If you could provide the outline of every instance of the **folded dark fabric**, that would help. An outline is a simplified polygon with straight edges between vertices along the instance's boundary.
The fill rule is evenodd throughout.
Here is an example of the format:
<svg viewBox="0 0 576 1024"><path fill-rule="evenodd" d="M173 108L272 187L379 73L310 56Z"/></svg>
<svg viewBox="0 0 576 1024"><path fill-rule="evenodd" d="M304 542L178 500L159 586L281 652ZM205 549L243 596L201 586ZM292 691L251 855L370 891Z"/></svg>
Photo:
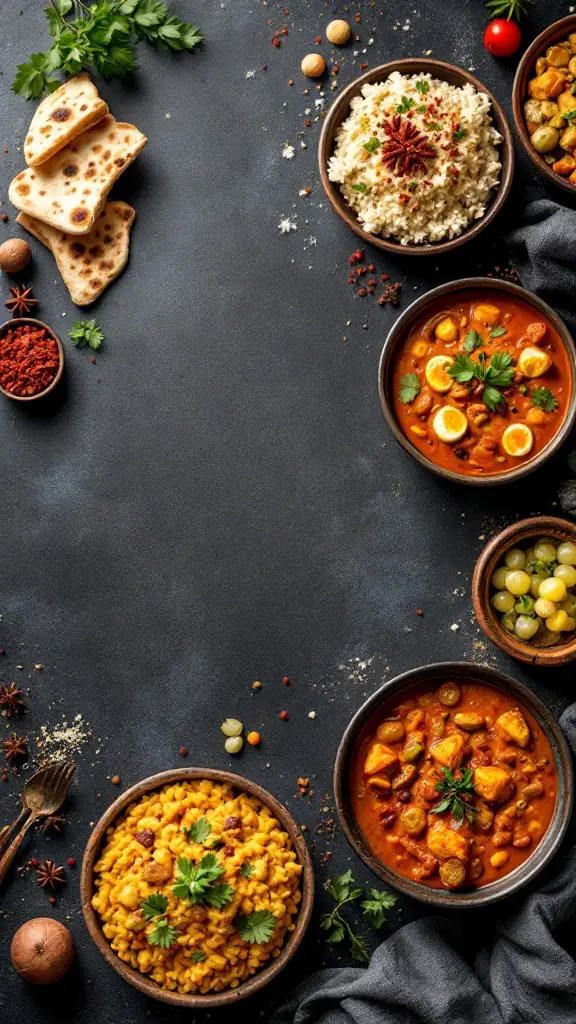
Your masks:
<svg viewBox="0 0 576 1024"><path fill-rule="evenodd" d="M473 915L456 912L451 916L429 917L402 927L376 950L368 968L331 969L319 972L303 982L289 1002L273 1019L273 1024L459 1024L576 1024L576 963L556 937L561 925L576 911L576 848L568 840L546 873L546 882L535 885L528 895L520 893L511 903L490 909L490 919L495 921L493 940L478 949ZM576 754L576 705L569 707L560 720L572 749Z"/></svg>
<svg viewBox="0 0 576 1024"><path fill-rule="evenodd" d="M523 213L523 226L512 232L505 240L510 249L514 264L523 286L532 291L551 304L561 317L576 325L576 212L548 199L541 199L528 204Z"/></svg>

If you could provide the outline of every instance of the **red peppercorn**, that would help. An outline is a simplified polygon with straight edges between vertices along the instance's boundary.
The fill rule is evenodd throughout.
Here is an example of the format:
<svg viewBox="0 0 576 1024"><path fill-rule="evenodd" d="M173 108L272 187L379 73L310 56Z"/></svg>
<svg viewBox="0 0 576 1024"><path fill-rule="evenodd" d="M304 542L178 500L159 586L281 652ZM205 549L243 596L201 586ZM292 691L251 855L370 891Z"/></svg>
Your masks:
<svg viewBox="0 0 576 1024"><path fill-rule="evenodd" d="M318 36L315 37L315 43L316 45L320 45L322 42L322 37L318 35Z"/></svg>
<svg viewBox="0 0 576 1024"><path fill-rule="evenodd" d="M73 857L69 857L67 861L68 867L71 868L75 868L76 866L76 859Z"/></svg>
<svg viewBox="0 0 576 1024"><path fill-rule="evenodd" d="M279 716L281 720L285 721L289 720L290 715L288 711L284 710L280 712Z"/></svg>
<svg viewBox="0 0 576 1024"><path fill-rule="evenodd" d="M286 675L282 678L282 683L286 686L290 686L290 677Z"/></svg>
<svg viewBox="0 0 576 1024"><path fill-rule="evenodd" d="M374 273L376 268L374 264L370 264L368 267L368 271L371 273Z"/></svg>
<svg viewBox="0 0 576 1024"><path fill-rule="evenodd" d="M186 757L188 754L188 748L182 746L179 751L179 752L182 757Z"/></svg>
<svg viewBox="0 0 576 1024"><path fill-rule="evenodd" d="M0 214L0 218L5 224L8 220L8 215L4 212L3 212Z"/></svg>
<svg viewBox="0 0 576 1024"><path fill-rule="evenodd" d="M39 863L37 858L31 858L28 863L30 868L35 869L38 867L38 863Z"/></svg>
<svg viewBox="0 0 576 1024"><path fill-rule="evenodd" d="M280 40L278 37L274 37L272 41L274 47L280 47Z"/></svg>
<svg viewBox="0 0 576 1024"><path fill-rule="evenodd" d="M114 775L111 779L112 784L117 785L119 785L121 781L121 777L118 775Z"/></svg>

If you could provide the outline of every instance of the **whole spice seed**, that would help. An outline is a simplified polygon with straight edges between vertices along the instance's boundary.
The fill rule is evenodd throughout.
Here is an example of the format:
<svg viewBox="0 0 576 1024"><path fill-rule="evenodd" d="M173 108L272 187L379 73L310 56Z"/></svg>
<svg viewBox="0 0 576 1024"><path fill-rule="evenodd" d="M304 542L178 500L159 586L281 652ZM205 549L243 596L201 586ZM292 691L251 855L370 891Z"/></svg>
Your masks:
<svg viewBox="0 0 576 1024"><path fill-rule="evenodd" d="M0 710L4 710L6 717L10 717L12 714L17 713L23 710L25 706L25 702L22 698L23 691L15 686L13 682L9 684L0 684Z"/></svg>
<svg viewBox="0 0 576 1024"><path fill-rule="evenodd" d="M28 748L27 745L27 740L25 736L20 736L14 733L2 742L4 757L7 761L19 759L26 756Z"/></svg>
<svg viewBox="0 0 576 1024"><path fill-rule="evenodd" d="M32 287L16 286L9 288L13 298L6 301L5 305L14 316L26 315L38 304L38 300L32 297Z"/></svg>
<svg viewBox="0 0 576 1024"><path fill-rule="evenodd" d="M64 884L65 880L65 869L56 865L53 861L45 860L38 864L37 870L37 883L40 888L47 888L56 889L58 884Z"/></svg>
<svg viewBox="0 0 576 1024"><path fill-rule="evenodd" d="M47 818L45 823L43 827L43 831L49 831L52 829L56 831L56 832L60 832L61 828L65 823L65 818L62 816L52 815Z"/></svg>
<svg viewBox="0 0 576 1024"><path fill-rule="evenodd" d="M0 340L0 386L7 392L22 397L40 394L51 384L59 369L60 358L58 347L54 338L43 328L38 328L25 324L8 330Z"/></svg>
<svg viewBox="0 0 576 1024"><path fill-rule="evenodd" d="M281 711L279 715L280 719L284 721L288 721L290 716L288 711L284 710L282 711Z"/></svg>

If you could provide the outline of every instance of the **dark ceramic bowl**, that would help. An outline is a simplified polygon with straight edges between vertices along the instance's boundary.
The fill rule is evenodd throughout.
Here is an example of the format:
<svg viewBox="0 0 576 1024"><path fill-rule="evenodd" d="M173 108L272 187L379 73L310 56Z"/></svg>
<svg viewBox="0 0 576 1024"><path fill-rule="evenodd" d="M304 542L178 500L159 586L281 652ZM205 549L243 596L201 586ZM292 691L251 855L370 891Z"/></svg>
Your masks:
<svg viewBox="0 0 576 1024"><path fill-rule="evenodd" d="M45 397L56 388L62 376L64 367L64 350L61 341L54 331L46 324L34 318L28 317L14 318L6 322L0 326L0 337L3 337L6 332L11 328L26 325L45 329L48 333L55 341L57 345L59 354L59 366L55 376L49 385L42 391L30 396L20 396L10 392L0 386L0 393L13 401L24 402L31 402Z"/></svg>
<svg viewBox="0 0 576 1024"><path fill-rule="evenodd" d="M515 125L522 145L532 162L544 177L557 186L572 194L576 194L576 184L571 183L565 178L553 171L540 154L532 146L524 118L523 107L528 97L528 87L530 79L535 75L535 65L538 58L552 45L566 38L571 33L576 31L576 13L554 23L544 30L533 42L524 54L518 66L513 85L512 102Z"/></svg>
<svg viewBox="0 0 576 1024"><path fill-rule="evenodd" d="M495 97L486 87L469 73L451 64L424 58L411 58L392 61L369 70L346 87L339 95L329 110L324 122L319 142L318 156L320 173L323 186L331 206L350 228L365 241L383 250L402 255L428 255L437 256L448 252L476 238L494 219L502 208L511 190L514 168L514 150L511 132L502 109ZM499 147L502 166L501 181L488 208L482 218L474 222L457 238L435 243L416 245L403 245L370 233L362 228L353 209L348 204L337 183L331 182L328 177L328 163L332 153L337 130L349 114L350 101L359 94L364 84L382 81L395 71L408 75L430 73L433 77L459 87L470 82L478 92L486 93L491 102L491 114L493 123L503 140Z"/></svg>
<svg viewBox="0 0 576 1024"><path fill-rule="evenodd" d="M523 547L531 546L529 542L543 536L550 536L560 541L571 541L576 544L576 525L556 517L541 516L519 521L511 525L492 538L484 548L476 564L472 582L472 594L476 616L485 633L492 642L510 656L523 662L543 666L554 666L563 665L576 659L576 633L563 634L567 641L551 648L541 648L520 639L503 628L499 616L493 608L491 600L494 590L491 584L492 574L501 562L506 551L516 546Z"/></svg>
<svg viewBox="0 0 576 1024"><path fill-rule="evenodd" d="M182 768L161 773L143 780L126 791L111 805L97 823L88 841L83 858L80 882L81 905L88 931L102 955L124 980L148 996L161 1002L193 1010L209 1010L217 1007L234 1005L240 1000L255 993L274 981L296 952L310 923L314 894L314 878L312 861L300 829L285 807L259 785L230 772L203 768ZM128 806L146 793L171 783L188 781L195 779L205 779L230 785L255 797L270 808L288 834L303 870L301 878L302 899L294 931L290 933L279 955L260 971L235 988L209 994L182 994L164 989L152 979L129 966L117 956L103 932L100 920L92 906L94 868L106 839L106 833Z"/></svg>
<svg viewBox="0 0 576 1024"><path fill-rule="evenodd" d="M496 486L513 482L536 470L556 452L568 436L576 420L576 351L572 337L568 329L552 308L535 295L508 281L489 278L469 278L441 285L426 293L409 306L398 319L389 333L382 351L379 367L379 394L383 414L395 438L408 453L427 469L451 481L478 487ZM469 476L438 465L428 458L413 445L403 432L396 418L392 398L394 356L398 347L427 307L443 296L453 296L456 292L485 290L491 293L498 292L515 295L534 308L536 316L545 316L558 331L567 351L572 377L572 393L564 420L557 433L539 453L516 468L499 474L481 477Z"/></svg>
<svg viewBox="0 0 576 1024"><path fill-rule="evenodd" d="M573 799L573 771L570 751L562 730L542 702L524 685L490 667L459 662L434 664L414 669L389 681L370 697L355 715L345 731L338 750L334 770L334 786L337 811L347 840L360 858L387 885L430 906L461 909L486 906L514 893L531 882L550 860L558 848L569 823ZM454 680L483 682L513 695L534 717L547 736L554 755L558 776L558 796L553 816L547 831L530 857L517 868L498 880L470 892L455 892L431 888L398 875L372 852L356 822L350 797L349 781L351 756L366 724L392 696L411 684L425 682L434 687L447 678Z"/></svg>

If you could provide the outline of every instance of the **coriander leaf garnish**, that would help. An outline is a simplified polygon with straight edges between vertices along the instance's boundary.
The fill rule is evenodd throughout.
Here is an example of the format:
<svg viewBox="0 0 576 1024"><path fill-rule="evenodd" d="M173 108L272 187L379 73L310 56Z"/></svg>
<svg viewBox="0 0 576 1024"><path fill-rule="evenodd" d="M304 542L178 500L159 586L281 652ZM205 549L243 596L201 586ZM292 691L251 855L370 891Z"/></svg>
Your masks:
<svg viewBox="0 0 576 1024"><path fill-rule="evenodd" d="M377 151L381 145L381 141L375 136L370 138L367 142L363 143L363 148L369 153L373 153Z"/></svg>
<svg viewBox="0 0 576 1024"><path fill-rule="evenodd" d="M200 963L206 961L206 954L200 950L196 950L190 954L190 959L196 963Z"/></svg>
<svg viewBox="0 0 576 1024"><path fill-rule="evenodd" d="M425 123L425 127L429 130L435 132L440 131L442 126L439 123L432 121Z"/></svg>
<svg viewBox="0 0 576 1024"><path fill-rule="evenodd" d="M240 871L240 876L246 878L250 878L254 871L254 866L247 862L242 864Z"/></svg>
<svg viewBox="0 0 576 1024"><path fill-rule="evenodd" d="M152 893L142 902L141 907L142 912L146 920L151 920L155 917L164 915L168 906L168 898L164 895L160 893Z"/></svg>
<svg viewBox="0 0 576 1024"><path fill-rule="evenodd" d="M171 926L165 918L161 918L156 921L153 929L147 937L150 944L165 949L170 948L176 941L178 937L178 930Z"/></svg>
<svg viewBox="0 0 576 1024"><path fill-rule="evenodd" d="M455 357L453 365L448 368L447 372L451 376L459 383L465 383L470 381L477 375L476 364L466 355L459 353Z"/></svg>
<svg viewBox="0 0 576 1024"><path fill-rule="evenodd" d="M496 412L505 401L504 397L496 388L490 387L486 387L483 392L482 397L483 402L491 411Z"/></svg>
<svg viewBox="0 0 576 1024"><path fill-rule="evenodd" d="M220 907L231 901L235 894L233 889L226 884L213 885L224 873L224 868L213 853L207 853L198 864L191 860L181 857L177 861L177 878L172 890L173 894L179 898L185 899L192 903L205 903L209 905Z"/></svg>
<svg viewBox="0 0 576 1024"><path fill-rule="evenodd" d="M485 382L496 387L507 387L513 380L515 371L512 365L512 356L507 352L497 352L492 356L485 373Z"/></svg>
<svg viewBox="0 0 576 1024"><path fill-rule="evenodd" d="M469 330L463 342L463 347L467 353L472 353L477 348L483 346L483 341L479 333L474 330Z"/></svg>
<svg viewBox="0 0 576 1024"><path fill-rule="evenodd" d="M462 799L463 796L474 796L475 792L472 784L473 774L472 769L460 769L458 779L449 768L441 767L444 778L438 781L435 788L443 797L436 806L430 809L430 813L439 814L450 811L455 822L460 825L466 817L472 825L478 810Z"/></svg>
<svg viewBox="0 0 576 1024"><path fill-rule="evenodd" d="M421 388L420 380L417 375L413 373L410 373L403 376L400 381L400 387L398 395L403 404L410 404L418 395Z"/></svg>
<svg viewBox="0 0 576 1024"><path fill-rule="evenodd" d="M426 113L428 110L428 106L425 104L421 104L416 107L416 111L419 113Z"/></svg>
<svg viewBox="0 0 576 1024"><path fill-rule="evenodd" d="M212 831L212 827L205 816L202 816L190 826L183 826L182 830L192 842L203 844L205 843Z"/></svg>
<svg viewBox="0 0 576 1024"><path fill-rule="evenodd" d="M399 103L396 107L396 112L401 114L406 113L413 108L416 104L414 99L403 95L400 105Z"/></svg>
<svg viewBox="0 0 576 1024"><path fill-rule="evenodd" d="M429 92L430 86L429 82L426 80L421 80L416 82L416 88L419 93L423 96Z"/></svg>
<svg viewBox="0 0 576 1024"><path fill-rule="evenodd" d="M371 925L378 929L385 923L386 918L385 911L392 908L396 903L399 897L386 890L380 891L371 888L369 891L370 898L363 901L360 905L365 916Z"/></svg>
<svg viewBox="0 0 576 1024"><path fill-rule="evenodd" d="M463 128L459 128L458 130L453 132L453 137L455 141L461 141L465 139L468 135L468 131Z"/></svg>
<svg viewBox="0 0 576 1024"><path fill-rule="evenodd" d="M535 388L531 393L530 397L533 404L547 412L553 412L558 405L558 402L551 390L545 387L541 386Z"/></svg>
<svg viewBox="0 0 576 1024"><path fill-rule="evenodd" d="M353 190L365 194L368 192L368 187L366 183L360 182L351 186Z"/></svg>
<svg viewBox="0 0 576 1024"><path fill-rule="evenodd" d="M80 347L87 345L94 350L100 349L101 345L104 340L105 336L101 329L97 326L95 318L91 320L78 320L74 321L72 328L67 334L75 346Z"/></svg>
<svg viewBox="0 0 576 1024"><path fill-rule="evenodd" d="M572 110L562 113L563 118L569 122L571 122L576 116L576 109L572 109Z"/></svg>
<svg viewBox="0 0 576 1024"><path fill-rule="evenodd" d="M529 568L532 574L549 577L553 575L554 570L558 563L555 561L545 561L541 559L536 559L529 562Z"/></svg>
<svg viewBox="0 0 576 1024"><path fill-rule="evenodd" d="M460 353L455 356L454 363L446 371L459 383L465 383L470 381L474 378L486 384L482 397L483 401L491 411L496 411L505 401L504 397L496 388L508 386L513 380L515 371L512 365L512 356L506 352L498 352L493 355L487 365L485 352L480 352L476 363L467 355Z"/></svg>
<svg viewBox="0 0 576 1024"><path fill-rule="evenodd" d="M272 938L277 922L275 917L267 910L256 911L248 915L242 915L237 917L234 923L242 939L250 943L257 944L263 944L267 942Z"/></svg>
<svg viewBox="0 0 576 1024"><path fill-rule="evenodd" d="M490 332L490 336L495 339L504 335L507 333L507 329L502 326L495 326Z"/></svg>

